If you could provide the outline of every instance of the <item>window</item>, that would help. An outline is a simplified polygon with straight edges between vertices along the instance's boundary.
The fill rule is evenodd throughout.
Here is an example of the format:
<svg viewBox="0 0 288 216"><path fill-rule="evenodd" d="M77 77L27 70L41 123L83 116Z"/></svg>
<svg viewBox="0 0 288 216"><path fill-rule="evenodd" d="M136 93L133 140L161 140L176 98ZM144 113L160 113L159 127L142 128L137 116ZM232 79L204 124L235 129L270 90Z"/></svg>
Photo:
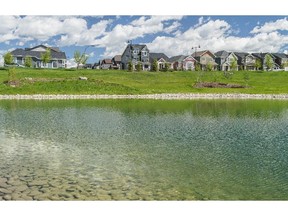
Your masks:
<svg viewBox="0 0 288 216"><path fill-rule="evenodd" d="M147 51L142 51L143 56L147 56Z"/></svg>
<svg viewBox="0 0 288 216"><path fill-rule="evenodd" d="M138 54L139 52L138 48L137 50L136 48L134 51L133 49L133 54Z"/></svg>

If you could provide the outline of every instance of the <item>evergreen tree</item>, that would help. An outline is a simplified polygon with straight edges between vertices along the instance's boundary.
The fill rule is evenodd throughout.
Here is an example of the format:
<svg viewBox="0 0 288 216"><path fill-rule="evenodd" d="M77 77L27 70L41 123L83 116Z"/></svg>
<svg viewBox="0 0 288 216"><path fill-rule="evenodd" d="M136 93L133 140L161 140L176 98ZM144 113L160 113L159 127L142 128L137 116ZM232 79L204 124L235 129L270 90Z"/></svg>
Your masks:
<svg viewBox="0 0 288 216"><path fill-rule="evenodd" d="M155 59L154 58L152 65L151 71L157 72L158 70L159 72L158 63L156 59Z"/></svg>
<svg viewBox="0 0 288 216"><path fill-rule="evenodd" d="M142 63L140 62L138 62L136 66L136 71L140 72L141 70L142 72Z"/></svg>
<svg viewBox="0 0 288 216"><path fill-rule="evenodd" d="M131 61L129 61L128 64L128 70L129 72L133 72L133 65Z"/></svg>

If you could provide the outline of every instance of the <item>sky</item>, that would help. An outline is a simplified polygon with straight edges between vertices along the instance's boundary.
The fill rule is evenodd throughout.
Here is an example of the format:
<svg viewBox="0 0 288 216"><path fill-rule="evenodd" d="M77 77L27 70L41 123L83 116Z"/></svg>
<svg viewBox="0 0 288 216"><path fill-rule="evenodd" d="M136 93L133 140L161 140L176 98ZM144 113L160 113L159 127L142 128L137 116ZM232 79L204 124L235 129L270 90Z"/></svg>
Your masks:
<svg viewBox="0 0 288 216"><path fill-rule="evenodd" d="M197 51L210 49L213 53L220 50L235 51L258 52L283 52L288 53L288 16L260 15L232 15L207 15L203 16L199 15L127 15L98 16L62 15L29 15L25 16L15 15L0 15L0 55L18 48L24 48L36 46L40 44L59 47L63 51L65 51L68 59L68 65L74 65L73 55L75 51L86 52L89 56L88 63L94 63L104 58L111 58L116 55L121 55L127 45L127 40L132 40L132 44L146 44L151 52L163 52L169 57L182 54L187 55L195 51L192 47L200 46Z"/></svg>

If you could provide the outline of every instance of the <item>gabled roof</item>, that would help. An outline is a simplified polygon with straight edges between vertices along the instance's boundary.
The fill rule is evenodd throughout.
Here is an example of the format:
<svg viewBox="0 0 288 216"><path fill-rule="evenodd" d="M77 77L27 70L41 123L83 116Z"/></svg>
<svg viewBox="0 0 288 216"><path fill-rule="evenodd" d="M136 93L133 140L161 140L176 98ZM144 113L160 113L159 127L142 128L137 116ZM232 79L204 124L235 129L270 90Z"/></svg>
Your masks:
<svg viewBox="0 0 288 216"><path fill-rule="evenodd" d="M259 58L264 59L266 55L267 54L271 55L273 59L274 57L274 59L276 58L272 55L270 54L272 53L253 53L251 54Z"/></svg>
<svg viewBox="0 0 288 216"><path fill-rule="evenodd" d="M213 54L217 57L226 58L228 55L229 57L229 52L228 52L224 50L220 51L219 51Z"/></svg>
<svg viewBox="0 0 288 216"><path fill-rule="evenodd" d="M192 54L192 57L196 58L194 57L200 57L204 55L205 53L209 53L212 54L213 57L215 57L215 56L212 52L208 50L203 50L205 51L201 51L195 52Z"/></svg>
<svg viewBox="0 0 288 216"><path fill-rule="evenodd" d="M46 48L44 49L50 48L51 52L51 58L54 59L66 59L66 55L65 52L60 51L58 47L58 50L54 48L49 47L42 45L38 45L38 46L31 48L20 49L20 48L17 49L12 51L11 54L14 56L19 56L24 57L29 56L34 57L38 59L41 59L41 55L45 53L46 52L40 51L33 51L33 49L40 47Z"/></svg>
<svg viewBox="0 0 288 216"><path fill-rule="evenodd" d="M186 56L182 55L177 55L179 56L174 56L169 59L170 62L174 62L178 61L179 62L183 61L183 58L184 60Z"/></svg>
<svg viewBox="0 0 288 216"><path fill-rule="evenodd" d="M145 46L146 48L146 45L134 44L131 45L132 49L139 49L142 50Z"/></svg>
<svg viewBox="0 0 288 216"><path fill-rule="evenodd" d="M121 62L121 55L117 55L113 57L112 60L115 62Z"/></svg>
<svg viewBox="0 0 288 216"><path fill-rule="evenodd" d="M112 60L110 59L103 59L101 63L102 64L112 64Z"/></svg>
<svg viewBox="0 0 288 216"><path fill-rule="evenodd" d="M153 62L154 59L157 59L158 60L162 58L163 59L167 62L168 60L169 62L169 58L163 53L150 53L149 56L149 61L152 62Z"/></svg>
<svg viewBox="0 0 288 216"><path fill-rule="evenodd" d="M250 54L246 52L234 52L235 55L241 58L246 58L244 57Z"/></svg>
<svg viewBox="0 0 288 216"><path fill-rule="evenodd" d="M274 57L282 59L284 58L288 58L287 55L286 55L283 53L271 53Z"/></svg>

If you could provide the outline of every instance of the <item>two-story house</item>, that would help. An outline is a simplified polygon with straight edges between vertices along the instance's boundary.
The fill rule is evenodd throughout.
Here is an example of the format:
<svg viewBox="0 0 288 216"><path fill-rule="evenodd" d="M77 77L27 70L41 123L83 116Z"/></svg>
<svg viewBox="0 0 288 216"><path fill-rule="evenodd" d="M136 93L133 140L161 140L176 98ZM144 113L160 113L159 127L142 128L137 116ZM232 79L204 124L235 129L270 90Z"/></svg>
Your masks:
<svg viewBox="0 0 288 216"><path fill-rule="evenodd" d="M252 53L252 55L260 59L262 67L262 70L275 70L280 68L280 67L275 61L275 57L270 53ZM266 62L269 60L270 62L271 60L271 66L269 65L270 63Z"/></svg>
<svg viewBox="0 0 288 216"><path fill-rule="evenodd" d="M191 56L193 55L184 56L186 55L177 55L179 56L174 56L169 59L169 60L171 64L171 68L174 70L195 70L196 63L197 61Z"/></svg>
<svg viewBox="0 0 288 216"><path fill-rule="evenodd" d="M286 67L288 67L288 56L286 54L282 53L271 53L274 57L275 59L275 63L281 67L283 70Z"/></svg>
<svg viewBox="0 0 288 216"><path fill-rule="evenodd" d="M260 59L253 55L249 53L245 52L235 52L235 54L238 58L238 64L241 69L246 70L253 71L257 70L257 67L256 63L257 59L260 60Z"/></svg>
<svg viewBox="0 0 288 216"><path fill-rule="evenodd" d="M217 68L218 64L215 61L215 56L212 52L208 50L203 50L205 51L201 51L193 53L192 56L199 64L200 62L201 70L207 70L211 67L212 70L217 70Z"/></svg>
<svg viewBox="0 0 288 216"><path fill-rule="evenodd" d="M12 55L14 59L14 63L16 63L20 65L24 65L25 63L25 57L29 56L32 60L32 66L36 68L65 68L67 65L66 61L67 61L66 55L65 52L60 51L60 49L56 47L48 47L44 45L39 45L31 48L20 49L12 50L11 55ZM51 57L50 61L46 64L41 60L41 56L48 50L46 49L50 49Z"/></svg>
<svg viewBox="0 0 288 216"><path fill-rule="evenodd" d="M149 50L146 45L134 44L128 44L126 48L121 56L121 59L122 69L127 70L128 68L129 62L131 62L133 66L134 70L135 69L137 64L140 63L142 64L142 70L148 71L149 69L150 71L151 64L149 60Z"/></svg>
<svg viewBox="0 0 288 216"><path fill-rule="evenodd" d="M228 52L224 50L220 51L219 51L215 53L214 52L215 57L215 61L218 65L218 69L221 71L225 71L238 70L238 57L232 52Z"/></svg>
<svg viewBox="0 0 288 216"><path fill-rule="evenodd" d="M165 64L168 63L169 63L169 58L165 55L167 54L161 53L149 53L149 60L151 65L153 64L154 60L156 60L158 65L158 69L161 70L163 70L165 68Z"/></svg>

